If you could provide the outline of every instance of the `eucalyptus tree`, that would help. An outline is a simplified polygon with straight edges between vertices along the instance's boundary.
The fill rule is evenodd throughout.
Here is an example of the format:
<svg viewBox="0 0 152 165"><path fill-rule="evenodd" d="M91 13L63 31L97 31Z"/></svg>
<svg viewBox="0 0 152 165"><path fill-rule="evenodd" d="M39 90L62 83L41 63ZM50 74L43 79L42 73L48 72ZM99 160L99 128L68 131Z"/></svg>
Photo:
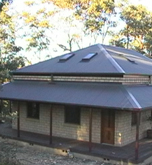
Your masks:
<svg viewBox="0 0 152 165"><path fill-rule="evenodd" d="M101 39L100 42L104 43L104 41L107 35L110 33L111 29L111 28L116 27L116 22L114 18L116 14L115 11L115 4L114 0L71 0L45 0L45 2L53 2L55 5L60 7L61 8L65 8L72 9L76 12L74 12L75 17L84 23L85 30L84 28L85 33L89 36L92 35L97 35L102 38Z"/></svg>
<svg viewBox="0 0 152 165"><path fill-rule="evenodd" d="M2 11L3 5L4 7L6 3L10 3L9 4L13 2L13 0L1 0L0 3L0 11Z"/></svg>
<svg viewBox="0 0 152 165"><path fill-rule="evenodd" d="M13 17L8 14L9 8L10 7L6 4L5 4L2 9L0 13L0 50L0 83L2 83L10 79L10 73L9 75L10 70L12 70L16 69L25 65L24 60L25 60L23 56L17 56L17 53L22 50L22 47L17 46L16 44L15 27L13 21Z"/></svg>
<svg viewBox="0 0 152 165"><path fill-rule="evenodd" d="M51 46L52 37L53 21L53 16L59 11L52 6L50 6L48 7L47 1L46 3L42 3L41 1L25 1L25 6L24 10L20 13L18 13L18 17L21 21L22 19L22 26L21 30L22 32L22 36L21 36L25 41L25 45L26 49L24 49L28 52L32 52L32 55L34 59L36 62L39 61L46 59L48 56L49 58L49 50Z"/></svg>
<svg viewBox="0 0 152 165"><path fill-rule="evenodd" d="M124 20L125 25L114 37L111 42L112 44L116 44L117 46L121 45L127 48L135 49L136 50L147 55L151 55L151 50L152 50L151 46L152 40L151 36L152 34L152 12L148 11L144 6L140 5L130 5L123 7L121 13L121 18L123 22Z"/></svg>

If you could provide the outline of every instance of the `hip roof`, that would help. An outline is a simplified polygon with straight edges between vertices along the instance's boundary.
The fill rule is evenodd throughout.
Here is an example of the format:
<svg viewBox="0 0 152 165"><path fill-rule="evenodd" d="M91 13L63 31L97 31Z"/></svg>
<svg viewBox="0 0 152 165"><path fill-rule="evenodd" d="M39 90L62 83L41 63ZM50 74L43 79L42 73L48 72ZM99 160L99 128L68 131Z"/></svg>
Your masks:
<svg viewBox="0 0 152 165"><path fill-rule="evenodd" d="M61 82L51 83L47 82L15 81L2 86L0 93L0 98L3 99L15 100L30 101L42 102L54 104L70 104L82 106L109 108L125 110L134 110L148 108L152 107L152 101L151 103L152 93L152 86L125 86L121 84L99 83L81 83ZM146 95L146 98L142 97Z"/></svg>
<svg viewBox="0 0 152 165"><path fill-rule="evenodd" d="M135 51L123 48L98 44L72 52L70 56L66 54L35 64L30 66L24 67L13 72L15 74L139 74L152 75L152 60L149 58ZM95 52L96 56L91 56L91 58L87 58L87 60L83 60L87 55L94 54ZM64 59L65 60L60 60L60 59ZM69 57L71 58L65 58Z"/></svg>

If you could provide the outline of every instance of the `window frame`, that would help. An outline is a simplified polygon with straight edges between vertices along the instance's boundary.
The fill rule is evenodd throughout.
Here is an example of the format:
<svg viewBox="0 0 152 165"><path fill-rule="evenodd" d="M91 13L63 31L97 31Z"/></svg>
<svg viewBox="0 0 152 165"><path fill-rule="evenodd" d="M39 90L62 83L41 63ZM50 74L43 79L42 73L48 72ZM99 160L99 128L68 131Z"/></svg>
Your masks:
<svg viewBox="0 0 152 165"><path fill-rule="evenodd" d="M69 124L80 125L81 123L81 108L78 106L71 106L67 105L65 106L64 107L64 123Z"/></svg>
<svg viewBox="0 0 152 165"><path fill-rule="evenodd" d="M59 62L64 62L68 60L74 56L76 54L72 53L67 53L69 54L66 54L59 59Z"/></svg>
<svg viewBox="0 0 152 165"><path fill-rule="evenodd" d="M89 53L81 59L83 60L81 61L89 61L93 58L99 53L95 52L91 52L93 53Z"/></svg>
<svg viewBox="0 0 152 165"><path fill-rule="evenodd" d="M26 106L27 108L27 112L26 110L27 114L26 113L27 117L27 118L31 119L35 119L39 120L40 118L40 104L35 102L27 102ZM35 111L37 112L34 112Z"/></svg>

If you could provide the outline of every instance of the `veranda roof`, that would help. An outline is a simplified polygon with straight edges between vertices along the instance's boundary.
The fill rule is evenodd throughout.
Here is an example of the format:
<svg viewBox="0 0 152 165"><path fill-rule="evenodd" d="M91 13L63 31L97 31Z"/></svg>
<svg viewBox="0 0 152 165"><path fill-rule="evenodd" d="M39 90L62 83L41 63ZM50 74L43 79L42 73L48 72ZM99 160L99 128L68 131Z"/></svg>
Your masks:
<svg viewBox="0 0 152 165"><path fill-rule="evenodd" d="M54 104L69 104L74 105L94 107L109 108L125 110L132 110L143 109L152 107L152 86L141 85L131 86L125 86L121 84L99 83L84 83L62 82L58 82L54 83L44 82L22 81L15 81L7 84L3 85L0 91L0 99L31 101L42 102Z"/></svg>

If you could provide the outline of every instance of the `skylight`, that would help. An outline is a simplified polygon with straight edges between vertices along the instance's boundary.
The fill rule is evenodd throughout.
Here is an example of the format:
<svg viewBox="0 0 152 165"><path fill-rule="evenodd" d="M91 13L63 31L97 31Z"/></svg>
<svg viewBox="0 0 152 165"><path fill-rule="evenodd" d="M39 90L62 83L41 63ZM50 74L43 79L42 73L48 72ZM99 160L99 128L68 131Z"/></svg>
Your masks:
<svg viewBox="0 0 152 165"><path fill-rule="evenodd" d="M60 58L59 61L66 61L75 55L72 53L68 53L70 54L67 54Z"/></svg>
<svg viewBox="0 0 152 165"><path fill-rule="evenodd" d="M84 58L83 56L82 61L88 61L94 57L94 56L98 54L96 53L91 53L87 54Z"/></svg>

